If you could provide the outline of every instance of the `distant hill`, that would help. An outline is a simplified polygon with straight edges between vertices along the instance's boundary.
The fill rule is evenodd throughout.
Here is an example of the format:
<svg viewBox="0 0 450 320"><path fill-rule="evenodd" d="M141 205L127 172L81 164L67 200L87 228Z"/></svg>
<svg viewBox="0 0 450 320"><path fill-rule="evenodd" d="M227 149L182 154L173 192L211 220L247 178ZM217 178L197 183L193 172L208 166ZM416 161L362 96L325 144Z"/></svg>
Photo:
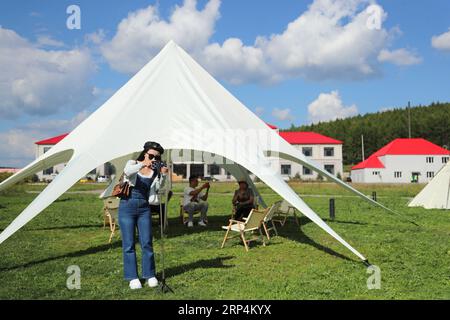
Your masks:
<svg viewBox="0 0 450 320"><path fill-rule="evenodd" d="M364 135L365 154L366 158L380 148L396 138L408 138L408 108L399 108L381 112L365 114L349 118L297 127L293 125L290 129L282 131L312 131L332 137L343 141L344 164L356 164L362 160L361 149L361 135ZM416 106L410 108L411 120L411 138L423 138L445 148L450 149L450 103L441 103L437 102L427 106Z"/></svg>

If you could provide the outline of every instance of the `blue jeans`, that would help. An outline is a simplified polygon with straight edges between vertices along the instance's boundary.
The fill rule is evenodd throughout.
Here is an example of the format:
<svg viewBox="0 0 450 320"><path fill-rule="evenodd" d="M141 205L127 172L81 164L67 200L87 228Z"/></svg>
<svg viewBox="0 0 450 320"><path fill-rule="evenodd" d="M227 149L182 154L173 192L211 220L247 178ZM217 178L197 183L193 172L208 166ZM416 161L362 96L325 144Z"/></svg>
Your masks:
<svg viewBox="0 0 450 320"><path fill-rule="evenodd" d="M147 200L132 197L128 199L121 199L119 209L119 223L121 230L123 251L124 273L124 278L129 281L134 279L138 279L137 263L135 247L136 226L139 234L139 240L142 252L142 278L147 279L155 277L155 265L154 254L152 244L152 230L150 208Z"/></svg>

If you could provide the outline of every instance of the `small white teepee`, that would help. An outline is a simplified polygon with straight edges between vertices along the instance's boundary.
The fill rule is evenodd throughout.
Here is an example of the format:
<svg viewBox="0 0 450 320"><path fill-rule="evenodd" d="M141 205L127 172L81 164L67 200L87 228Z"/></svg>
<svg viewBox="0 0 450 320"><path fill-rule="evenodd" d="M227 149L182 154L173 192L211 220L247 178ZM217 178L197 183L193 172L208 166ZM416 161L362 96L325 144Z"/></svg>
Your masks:
<svg viewBox="0 0 450 320"><path fill-rule="evenodd" d="M426 209L450 209L450 162L437 173L437 174L413 200L409 203L408 207L423 207Z"/></svg>

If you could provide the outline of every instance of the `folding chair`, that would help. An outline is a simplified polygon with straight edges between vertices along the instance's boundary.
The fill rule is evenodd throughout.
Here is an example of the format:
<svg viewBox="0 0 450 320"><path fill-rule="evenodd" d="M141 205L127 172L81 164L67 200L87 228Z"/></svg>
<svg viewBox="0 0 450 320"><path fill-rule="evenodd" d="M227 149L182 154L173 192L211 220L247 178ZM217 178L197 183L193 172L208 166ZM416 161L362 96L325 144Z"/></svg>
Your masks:
<svg viewBox="0 0 450 320"><path fill-rule="evenodd" d="M182 223L182 224L186 224L188 222L189 216L188 212L185 209L184 211L183 201L184 197L182 196L181 195L180 202L180 219ZM194 216L198 214L200 214L200 210L196 210L195 212L194 210Z"/></svg>
<svg viewBox="0 0 450 320"><path fill-rule="evenodd" d="M278 212L281 205L282 201L277 201L270 207L266 209L266 214L263 221L262 225L264 229L266 235L269 241L270 241L270 230L274 230L276 236L278 236L278 232L274 223L273 219L274 215ZM271 225L271 227L269 227L269 222Z"/></svg>
<svg viewBox="0 0 450 320"><path fill-rule="evenodd" d="M221 248L223 248L227 240L237 236L233 236L229 237L230 231L238 233L244 244L246 252L249 252L248 245L250 242L255 240L262 239L263 245L265 246L264 236L262 235L261 228L264 218L266 215L266 211L261 211L253 209L250 213L246 221L239 221L231 219L229 221L229 226L223 226L222 229L226 230L226 232ZM248 240L244 237L246 233L252 233L257 230L259 233L259 237L254 237Z"/></svg>
<svg viewBox="0 0 450 320"><path fill-rule="evenodd" d="M103 209L104 217L104 230L106 227L106 223L108 223L110 228L110 232L109 243L111 243L112 239L113 235L114 236L117 224L118 216L118 211L119 207L120 199L115 197L109 197L111 198L104 199L104 205Z"/></svg>
<svg viewBox="0 0 450 320"><path fill-rule="evenodd" d="M290 213L292 213L294 217L297 224L298 225L300 225L298 220L297 213L297 209L290 204L290 203L285 200L282 200L277 210L274 214L272 221L280 223L281 226L284 226Z"/></svg>

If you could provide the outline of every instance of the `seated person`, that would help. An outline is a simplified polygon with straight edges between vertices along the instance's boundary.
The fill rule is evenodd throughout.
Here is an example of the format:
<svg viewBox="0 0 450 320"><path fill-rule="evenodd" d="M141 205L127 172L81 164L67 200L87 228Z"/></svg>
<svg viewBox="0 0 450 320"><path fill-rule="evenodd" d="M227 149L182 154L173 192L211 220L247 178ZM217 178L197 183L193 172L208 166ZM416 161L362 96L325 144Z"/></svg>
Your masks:
<svg viewBox="0 0 450 320"><path fill-rule="evenodd" d="M188 227L193 227L193 218L194 212L199 211L201 212L201 217L199 223L200 226L206 227L208 206L207 200L210 187L209 183L205 183L199 188L197 188L199 183L197 176L191 176L189 179L189 186L184 189L183 208L189 215L188 223ZM206 193L202 192L206 189Z"/></svg>
<svg viewBox="0 0 450 320"><path fill-rule="evenodd" d="M242 220L247 217L250 213L253 208L254 210L254 196L253 191L249 188L248 184L245 180L241 180L237 183L239 183L239 189L235 191L234 196L232 200L232 203L235 208L235 220Z"/></svg>

